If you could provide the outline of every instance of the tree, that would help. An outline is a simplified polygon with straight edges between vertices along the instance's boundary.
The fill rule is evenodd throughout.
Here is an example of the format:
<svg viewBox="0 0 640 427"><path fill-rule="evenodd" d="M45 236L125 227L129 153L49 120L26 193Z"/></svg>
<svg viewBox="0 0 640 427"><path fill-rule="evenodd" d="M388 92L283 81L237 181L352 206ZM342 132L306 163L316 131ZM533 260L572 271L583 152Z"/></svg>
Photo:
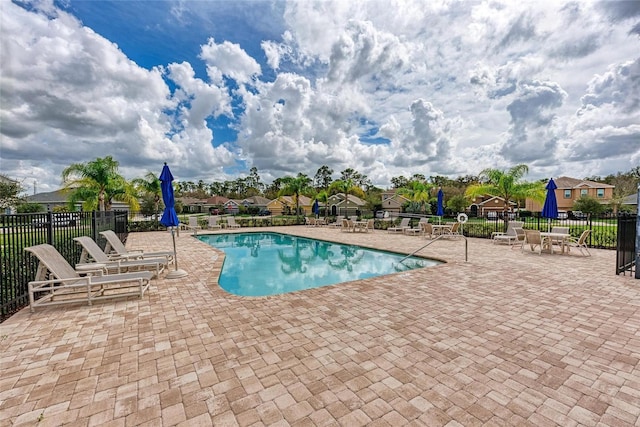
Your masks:
<svg viewBox="0 0 640 427"><path fill-rule="evenodd" d="M63 170L62 175L65 190L70 191L69 206L75 207L76 202L83 201L83 210L94 210L98 207L101 212L111 209L112 200L126 202L132 209L137 210L138 206L137 199L133 185L125 180L118 172L119 163L110 156L83 163L74 163Z"/></svg>
<svg viewBox="0 0 640 427"><path fill-rule="evenodd" d="M408 187L401 188L398 192L401 195L405 196L418 205L418 211L425 213L426 209L425 207L431 197L430 193L434 187L430 184L417 180L413 180L415 181L411 181ZM415 210L415 207L409 208Z"/></svg>
<svg viewBox="0 0 640 427"><path fill-rule="evenodd" d="M581 198L575 201L573 208L574 211L581 211L586 214L595 215L599 214L603 212L605 208L597 199L589 196L582 196Z"/></svg>
<svg viewBox="0 0 640 427"><path fill-rule="evenodd" d="M450 197L447 202L447 207L452 211L456 213L464 212L466 208L469 204L466 198L462 195L455 195L457 196Z"/></svg>
<svg viewBox="0 0 640 427"><path fill-rule="evenodd" d="M323 164L317 171L314 177L314 184L317 188L321 188L327 190L332 181L332 176L334 172L329 166Z"/></svg>
<svg viewBox="0 0 640 427"><path fill-rule="evenodd" d="M328 214L328 205L329 195L327 190L322 190L316 195L316 199L317 199L319 203L323 203L325 207L324 212L325 219L327 218Z"/></svg>
<svg viewBox="0 0 640 427"><path fill-rule="evenodd" d="M495 169L486 169L480 172L480 183L470 185L465 192L465 196L470 197L477 197L487 194L500 197L505 200L503 210L507 211L511 210L510 203L515 200L530 198L539 202L543 202L545 198L545 192L544 183L540 182L520 182L521 178L528 172L528 166L523 164L519 164L506 171Z"/></svg>
<svg viewBox="0 0 640 427"><path fill-rule="evenodd" d="M154 214L156 224L158 221L158 216L160 209L160 202L162 197L161 184L159 179L153 172L149 171L144 178L135 178L132 182L136 189L140 192L144 194L149 198L153 200L153 208L151 213ZM145 206L145 211L147 211Z"/></svg>
<svg viewBox="0 0 640 427"><path fill-rule="evenodd" d="M0 209L4 210L11 207L16 206L23 202L23 198L18 196L23 190L22 186L16 181L11 180L7 179L6 183L4 180L0 181Z"/></svg>
<svg viewBox="0 0 640 427"><path fill-rule="evenodd" d="M405 177L404 176L400 176L398 177L392 177L390 181L391 181L392 187L395 189L403 188L408 186L410 181Z"/></svg>
<svg viewBox="0 0 640 427"><path fill-rule="evenodd" d="M312 180L306 174L299 173L297 177L286 177L282 179L283 185L284 183L284 188L280 191L280 195L294 195L295 200L296 204L296 219L298 219L299 211L299 196L309 191Z"/></svg>

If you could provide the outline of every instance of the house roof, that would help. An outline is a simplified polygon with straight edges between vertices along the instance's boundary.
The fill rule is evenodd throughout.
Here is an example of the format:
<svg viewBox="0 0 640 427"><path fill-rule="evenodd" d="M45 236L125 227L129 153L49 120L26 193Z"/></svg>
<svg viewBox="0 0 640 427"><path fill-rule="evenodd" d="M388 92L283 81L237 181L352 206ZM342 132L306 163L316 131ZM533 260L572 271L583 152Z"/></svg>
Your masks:
<svg viewBox="0 0 640 427"><path fill-rule="evenodd" d="M229 199L223 196L216 195L207 199L206 200L206 204L209 205L222 205L226 203Z"/></svg>
<svg viewBox="0 0 640 427"><path fill-rule="evenodd" d="M574 178L562 176L554 180L558 189L568 189L588 187L593 188L615 188L615 186L603 183L587 180L576 179Z"/></svg>
<svg viewBox="0 0 640 427"><path fill-rule="evenodd" d="M349 195L348 197L348 201L355 205L362 206L366 204L366 202L354 195ZM330 197L330 198L334 198L336 197L340 199L340 200L339 204L343 203L346 199L345 194L343 193L337 193L331 196Z"/></svg>
<svg viewBox="0 0 640 427"><path fill-rule="evenodd" d="M39 203L66 203L68 200L68 192L64 190L60 189L55 191L49 192L38 193L34 195L27 196L26 199L28 202Z"/></svg>
<svg viewBox="0 0 640 427"><path fill-rule="evenodd" d="M637 205L638 203L638 195L636 194L632 194L623 198L622 203L622 204L629 205Z"/></svg>
<svg viewBox="0 0 640 427"><path fill-rule="evenodd" d="M504 204L504 198L497 196L490 196L489 198L481 202L477 203L475 203L476 205L481 206L489 204L492 202L495 204L495 200L501 201L503 206ZM510 200L509 204L515 206L518 204Z"/></svg>
<svg viewBox="0 0 640 427"><path fill-rule="evenodd" d="M253 196L242 199L253 205L262 206L266 206L271 200L267 198L260 196Z"/></svg>
<svg viewBox="0 0 640 427"><path fill-rule="evenodd" d="M295 205L295 201L293 196L281 196L269 202L270 203L272 203L278 201L283 202L290 205ZM299 199L299 205L304 206L308 206L312 205L313 201L308 197L300 194Z"/></svg>

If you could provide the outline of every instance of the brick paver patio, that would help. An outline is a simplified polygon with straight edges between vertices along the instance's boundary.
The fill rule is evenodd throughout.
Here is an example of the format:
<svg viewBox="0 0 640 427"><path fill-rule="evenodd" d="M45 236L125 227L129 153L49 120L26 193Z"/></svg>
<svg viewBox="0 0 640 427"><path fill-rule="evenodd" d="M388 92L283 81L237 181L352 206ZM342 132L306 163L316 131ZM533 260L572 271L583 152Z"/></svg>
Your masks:
<svg viewBox="0 0 640 427"><path fill-rule="evenodd" d="M464 262L464 241L438 241L420 253L449 261L441 266L272 297L244 298L227 294L215 284L222 259L220 253L183 232L177 241L179 266L190 274L183 279L156 279L144 298L108 302L96 305L40 308L33 315L27 308L0 325L0 426L172 426L329 425L352 426L476 426L640 426L640 281L614 274L615 251L592 250L593 257L525 253L479 239L468 240L469 263ZM352 234L326 228L276 227L271 230L409 253L426 242L422 238L381 232ZM161 250L172 247L169 233L131 233L127 246Z"/></svg>

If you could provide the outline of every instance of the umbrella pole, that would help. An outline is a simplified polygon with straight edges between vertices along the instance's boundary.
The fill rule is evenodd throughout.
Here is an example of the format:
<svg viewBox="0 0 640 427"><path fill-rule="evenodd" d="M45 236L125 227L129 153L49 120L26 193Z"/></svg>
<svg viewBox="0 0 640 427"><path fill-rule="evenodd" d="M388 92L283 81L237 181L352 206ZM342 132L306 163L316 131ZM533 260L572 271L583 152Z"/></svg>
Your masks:
<svg viewBox="0 0 640 427"><path fill-rule="evenodd" d="M174 255L174 261L175 269L167 274L164 278L171 279L179 278L187 276L187 272L183 270L178 269L178 264L177 255L176 244L175 240L174 227L171 228L171 233L173 245Z"/></svg>

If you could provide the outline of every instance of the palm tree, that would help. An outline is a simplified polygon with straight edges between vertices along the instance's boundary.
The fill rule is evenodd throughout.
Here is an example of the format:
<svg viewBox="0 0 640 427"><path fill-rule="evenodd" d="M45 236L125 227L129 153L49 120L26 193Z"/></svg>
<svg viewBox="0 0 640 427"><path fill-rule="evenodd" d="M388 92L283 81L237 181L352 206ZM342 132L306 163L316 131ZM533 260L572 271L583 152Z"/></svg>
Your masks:
<svg viewBox="0 0 640 427"><path fill-rule="evenodd" d="M430 194L434 186L430 184L417 180L413 180L415 181L411 181L409 187L401 188L398 192L400 195L407 196L410 200L419 204L421 212L425 213L425 207L431 197Z"/></svg>
<svg viewBox="0 0 640 427"><path fill-rule="evenodd" d="M472 185L468 187L465 193L466 197L476 197L488 194L500 197L504 199L504 211L510 211L510 201L529 198L542 202L545 197L545 192L544 183L540 182L520 182L521 178L528 172L528 166L524 164L519 164L506 171L495 169L486 169L480 172L481 183Z"/></svg>
<svg viewBox="0 0 640 427"><path fill-rule="evenodd" d="M328 205L329 195L327 191L325 190L321 190L316 196L317 201L323 203L325 207L324 211L325 215L325 223L328 216Z"/></svg>
<svg viewBox="0 0 640 427"><path fill-rule="evenodd" d="M296 203L296 221L298 220L299 210L299 197L300 195L308 192L311 188L310 186L312 181L306 174L299 173L297 177L286 177L281 180L284 185L282 190L279 191L280 195L294 195Z"/></svg>
<svg viewBox="0 0 640 427"><path fill-rule="evenodd" d="M344 193L345 197L345 216L348 216L348 198L349 194L357 195L363 197L365 197L364 193L361 188L357 186L351 178L343 180L337 180L332 183L329 188L332 194L340 193Z"/></svg>
<svg viewBox="0 0 640 427"><path fill-rule="evenodd" d="M161 198L162 198L161 185L159 178L152 172L148 171L144 178L135 178L132 182L136 189L153 197L154 203L154 212L155 222L158 223L159 206Z"/></svg>
<svg viewBox="0 0 640 427"><path fill-rule="evenodd" d="M62 177L65 190L70 191L69 204L73 206L79 201L83 201L83 210L94 210L98 208L101 212L111 209L112 200L124 201L133 209L138 209L138 202L133 185L125 180L118 172L119 163L109 156L84 163L78 163L72 164L63 170Z"/></svg>

